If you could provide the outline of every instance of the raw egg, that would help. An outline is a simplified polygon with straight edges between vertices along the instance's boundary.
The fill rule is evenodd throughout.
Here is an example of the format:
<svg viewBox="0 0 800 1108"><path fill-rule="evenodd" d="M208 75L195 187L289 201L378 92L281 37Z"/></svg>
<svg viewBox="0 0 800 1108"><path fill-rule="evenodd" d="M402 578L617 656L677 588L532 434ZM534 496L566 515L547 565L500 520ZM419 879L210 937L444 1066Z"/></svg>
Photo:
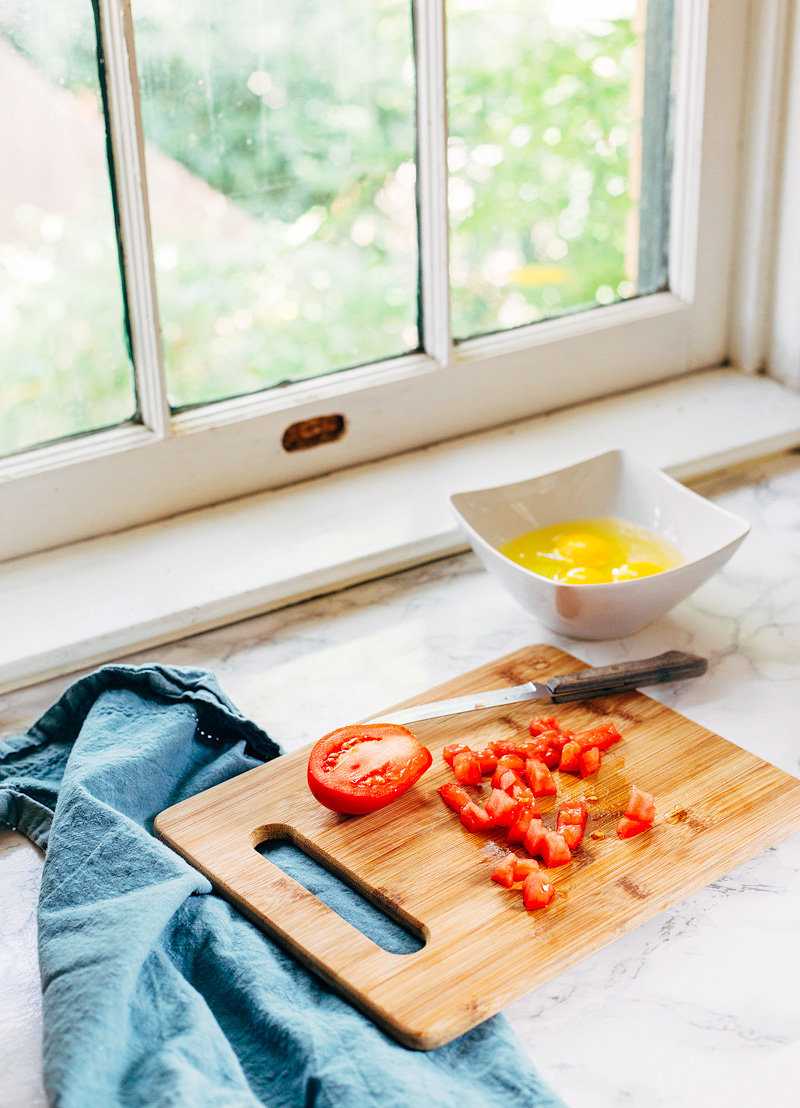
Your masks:
<svg viewBox="0 0 800 1108"><path fill-rule="evenodd" d="M595 584L631 580L652 575L681 564L686 560L675 546L654 533L621 519L610 517L600 517L551 525L524 533L499 547L501 553L533 572L567 584Z"/></svg>

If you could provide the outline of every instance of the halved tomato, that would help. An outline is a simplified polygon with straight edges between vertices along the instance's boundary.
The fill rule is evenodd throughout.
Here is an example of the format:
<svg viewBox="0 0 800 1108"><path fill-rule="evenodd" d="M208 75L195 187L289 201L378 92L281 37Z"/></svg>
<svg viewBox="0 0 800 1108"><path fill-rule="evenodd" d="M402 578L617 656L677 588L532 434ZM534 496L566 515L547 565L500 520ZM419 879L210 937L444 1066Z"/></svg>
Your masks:
<svg viewBox="0 0 800 1108"><path fill-rule="evenodd" d="M386 806L409 789L431 765L432 755L407 728L394 724L375 724L345 726L326 735L316 743L311 752L308 765L308 785L315 798L331 810L346 814L366 814Z"/></svg>

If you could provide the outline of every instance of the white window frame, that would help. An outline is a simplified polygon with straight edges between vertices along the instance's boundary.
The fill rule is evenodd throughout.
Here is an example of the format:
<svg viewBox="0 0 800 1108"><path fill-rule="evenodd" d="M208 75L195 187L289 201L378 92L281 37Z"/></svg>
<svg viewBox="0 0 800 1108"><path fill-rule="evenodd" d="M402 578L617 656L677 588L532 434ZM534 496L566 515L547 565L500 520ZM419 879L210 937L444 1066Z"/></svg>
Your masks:
<svg viewBox="0 0 800 1108"><path fill-rule="evenodd" d="M0 518L14 523L0 530L0 560L151 521L514 420L720 363L728 356L730 281L738 207L739 150L748 29L756 0L676 0L674 91L674 157L668 291L453 345L450 331L447 262L445 58L443 0L414 0L418 77L418 159L424 352L173 414L166 399L145 182L145 170L129 0L99 0L110 112L141 423L66 440L0 461ZM291 422L332 413L344 414L348 430L338 442L288 455L281 447L282 433Z"/></svg>

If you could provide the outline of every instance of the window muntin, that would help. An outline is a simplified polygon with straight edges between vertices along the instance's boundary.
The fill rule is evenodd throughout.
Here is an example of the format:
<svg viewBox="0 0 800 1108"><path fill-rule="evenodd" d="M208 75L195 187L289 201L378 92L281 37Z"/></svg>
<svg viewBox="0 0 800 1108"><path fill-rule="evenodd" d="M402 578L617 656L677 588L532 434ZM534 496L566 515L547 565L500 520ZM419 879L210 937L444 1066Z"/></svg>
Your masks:
<svg viewBox="0 0 800 1108"><path fill-rule="evenodd" d="M95 27L89 2L67 0L46 9L17 0L0 0L0 146L3 162L0 197L0 455L69 435L104 428L130 420L137 410L133 374L124 339L124 312L106 154L104 115L98 80Z"/></svg>
<svg viewBox="0 0 800 1108"><path fill-rule="evenodd" d="M170 401L175 408L254 391L405 353L418 347L418 265L415 196L414 76L411 12L407 1L313 0L266 9L256 0L202 1L188 5L172 0L135 0L133 14L141 92L156 276Z"/></svg>

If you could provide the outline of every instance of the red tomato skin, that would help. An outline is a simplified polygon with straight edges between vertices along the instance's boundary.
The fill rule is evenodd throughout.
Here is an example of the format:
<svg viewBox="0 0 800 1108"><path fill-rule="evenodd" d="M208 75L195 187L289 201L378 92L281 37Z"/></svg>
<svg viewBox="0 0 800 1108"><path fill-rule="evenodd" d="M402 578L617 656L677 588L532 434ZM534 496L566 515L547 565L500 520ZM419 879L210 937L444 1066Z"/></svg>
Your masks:
<svg viewBox="0 0 800 1108"><path fill-rule="evenodd" d="M554 831L547 831L542 840L540 848L541 855L545 864L549 868L554 868L568 863L571 859L571 852L563 837Z"/></svg>
<svg viewBox="0 0 800 1108"><path fill-rule="evenodd" d="M528 783L534 796L540 796L557 795L557 785L547 766L538 759L530 759L526 762L525 775Z"/></svg>
<svg viewBox="0 0 800 1108"><path fill-rule="evenodd" d="M407 791L431 765L432 757L429 750L420 744L408 729L399 725L379 723L341 727L323 737L313 747L309 757L307 779L310 790L317 800L331 810L342 814L357 815L367 814L386 806ZM371 744L365 747L367 767L371 759L370 754L388 759L373 771L384 778L365 785L350 779L349 774L360 772L363 780L371 771L365 766L352 764L352 753L363 744ZM371 746L385 741L383 748Z"/></svg>
<svg viewBox="0 0 800 1108"><path fill-rule="evenodd" d="M634 784L629 802L624 815L633 820L650 824L654 822L656 813L655 802L653 795L643 791Z"/></svg>
<svg viewBox="0 0 800 1108"><path fill-rule="evenodd" d="M561 752L561 756L559 764L559 769L567 772L579 772L578 756L581 752L580 746L575 742L570 741L564 745Z"/></svg>
<svg viewBox="0 0 800 1108"><path fill-rule="evenodd" d="M480 763L475 753L471 751L454 755L453 768L457 781L462 784L479 785L483 782Z"/></svg>
<svg viewBox="0 0 800 1108"><path fill-rule="evenodd" d="M555 889L552 883L545 878L541 873L531 872L525 879L523 886L523 903L526 909L530 911L543 908L550 904L555 894Z"/></svg>
<svg viewBox="0 0 800 1108"><path fill-rule="evenodd" d="M561 835L571 852L579 846L583 836L588 816L588 811L585 801L566 802L561 805L557 817L556 832Z"/></svg>
<svg viewBox="0 0 800 1108"><path fill-rule="evenodd" d="M486 805L486 812L497 826L509 827L514 820L519 806L504 790L493 789Z"/></svg>
<svg viewBox="0 0 800 1108"><path fill-rule="evenodd" d="M443 759L452 767L454 759L457 754L470 752L472 750L469 746L459 743L452 743L445 746L442 752Z"/></svg>
<svg viewBox="0 0 800 1108"><path fill-rule="evenodd" d="M532 736L537 736L547 731L554 731L558 732L560 729L560 723L558 719L554 717L535 717L531 722L529 726L529 731Z"/></svg>
<svg viewBox="0 0 800 1108"><path fill-rule="evenodd" d="M637 835L651 829L652 825L651 823L631 819L627 816L623 816L618 823L616 831L618 836L622 839L626 839Z"/></svg>
<svg viewBox="0 0 800 1108"><path fill-rule="evenodd" d="M582 779L594 773L599 769L601 762L601 753L598 747L591 747L578 755L578 766Z"/></svg>
<svg viewBox="0 0 800 1108"><path fill-rule="evenodd" d="M497 766L498 757L491 751L486 749L477 752L477 757L480 763L482 775L486 775L494 772Z"/></svg>
<svg viewBox="0 0 800 1108"><path fill-rule="evenodd" d="M520 879L516 875L516 864L517 860L516 856L513 852L509 852L503 859L490 876L490 879L496 882L506 888L512 888L516 881Z"/></svg>
<svg viewBox="0 0 800 1108"><path fill-rule="evenodd" d="M459 813L465 805L471 802L471 797L456 783L451 782L439 787L437 791L447 806Z"/></svg>
<svg viewBox="0 0 800 1108"><path fill-rule="evenodd" d="M462 824L468 831L475 832L489 830L494 826L494 822L484 809L472 801L470 801L461 809L460 818Z"/></svg>
<svg viewBox="0 0 800 1108"><path fill-rule="evenodd" d="M532 820L539 819L539 813L538 809L534 803L520 803L514 822L510 826L507 835L507 843L510 845L523 842Z"/></svg>
<svg viewBox="0 0 800 1108"><path fill-rule="evenodd" d="M605 723L576 735L576 740L586 749L595 746L602 752L608 749L614 744L622 739L621 734L612 723Z"/></svg>
<svg viewBox="0 0 800 1108"><path fill-rule="evenodd" d="M536 800L533 792L522 782L518 780L512 786L510 794L517 802L530 802Z"/></svg>

